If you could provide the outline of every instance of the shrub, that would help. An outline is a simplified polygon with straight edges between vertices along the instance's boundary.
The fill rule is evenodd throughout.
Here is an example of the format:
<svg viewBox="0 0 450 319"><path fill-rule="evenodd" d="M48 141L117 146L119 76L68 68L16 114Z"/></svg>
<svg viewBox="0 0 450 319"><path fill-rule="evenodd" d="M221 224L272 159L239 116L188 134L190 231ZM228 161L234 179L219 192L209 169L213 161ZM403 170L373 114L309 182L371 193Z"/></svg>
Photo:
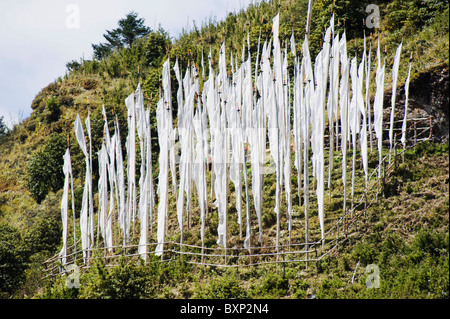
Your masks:
<svg viewBox="0 0 450 319"><path fill-rule="evenodd" d="M355 255L355 260L360 260L363 265L368 265L373 263L376 257L376 253L375 248L371 245L367 243L363 242L358 242L355 247L353 251L354 257Z"/></svg>
<svg viewBox="0 0 450 319"><path fill-rule="evenodd" d="M25 236L24 240L26 244L27 250L34 254L40 252L45 252L54 253L58 247L60 243L61 239L61 226L59 222L54 218L41 218L29 229Z"/></svg>
<svg viewBox="0 0 450 319"><path fill-rule="evenodd" d="M81 86L86 90L92 90L96 88L98 84L96 80L94 79L86 78L88 79L83 79L81 82Z"/></svg>
<svg viewBox="0 0 450 319"><path fill-rule="evenodd" d="M268 210L264 210L262 218L262 222L264 227L270 227L276 224L277 218L276 219L276 214L273 210L269 208Z"/></svg>
<svg viewBox="0 0 450 319"><path fill-rule="evenodd" d="M0 138L3 134L4 136L8 131L8 129L4 121L4 116L0 116Z"/></svg>
<svg viewBox="0 0 450 319"><path fill-rule="evenodd" d="M449 243L449 237L441 233L431 233L430 231L420 230L413 242L413 248L427 254L438 257L442 252L446 252L448 255Z"/></svg>
<svg viewBox="0 0 450 319"><path fill-rule="evenodd" d="M62 188L64 180L63 167L64 162L63 157L66 148L66 144L64 136L59 134L53 134L42 150L36 152L36 153L31 159L28 164L27 186L34 199L39 203L45 198L49 191L56 191Z"/></svg>
<svg viewBox="0 0 450 319"><path fill-rule="evenodd" d="M326 278L322 283L320 287L319 288L317 295L318 298L337 298L341 295L340 293L340 289L344 288L346 284L339 279L337 278Z"/></svg>
<svg viewBox="0 0 450 319"><path fill-rule="evenodd" d="M61 105L63 105L67 107L72 107L74 104L74 98L72 96L68 95L64 95L60 97L60 101Z"/></svg>
<svg viewBox="0 0 450 319"><path fill-rule="evenodd" d="M22 248L23 244L21 236L18 230L8 225L0 225L0 298L8 298L16 291L23 279L23 273L26 267L25 261Z"/></svg>
<svg viewBox="0 0 450 319"><path fill-rule="evenodd" d="M288 279L277 274L273 273L269 273L266 277L266 278L262 286L263 293L266 293L273 296L282 296L286 295L289 287L288 280Z"/></svg>
<svg viewBox="0 0 450 319"><path fill-rule="evenodd" d="M51 96L47 101L47 112L46 119L47 123L50 123L58 120L61 114L60 106L60 102L57 97Z"/></svg>
<svg viewBox="0 0 450 319"><path fill-rule="evenodd" d="M299 299L304 299L307 295L307 291L309 287L310 289L310 284L305 281L306 280L300 279L296 279L298 280L295 280L293 285L292 288L294 291L294 295L293 293L294 298Z"/></svg>
<svg viewBox="0 0 450 319"><path fill-rule="evenodd" d="M203 298L216 299L243 299L248 298L248 294L244 287L242 287L239 281L232 275L226 275L222 277L212 281L206 288L206 294Z"/></svg>

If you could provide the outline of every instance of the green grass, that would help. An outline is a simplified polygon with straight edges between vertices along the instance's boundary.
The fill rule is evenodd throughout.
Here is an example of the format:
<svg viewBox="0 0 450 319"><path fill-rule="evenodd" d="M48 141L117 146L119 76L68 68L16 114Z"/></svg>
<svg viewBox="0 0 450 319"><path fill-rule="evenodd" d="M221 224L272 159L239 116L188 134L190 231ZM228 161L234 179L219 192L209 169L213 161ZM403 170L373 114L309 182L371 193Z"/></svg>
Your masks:
<svg viewBox="0 0 450 319"><path fill-rule="evenodd" d="M304 263L287 263L283 265L269 265L239 268L226 268L188 265L181 260L162 264L156 261L147 265L126 261L123 265L109 269L101 262L81 277L82 288L76 292L76 298L119 298L123 297L156 298L252 298L368 298L448 298L449 277L448 272L449 241L448 230L448 151L448 143L443 145L428 143L406 153L404 166L408 167L409 173L400 168L387 179L387 185L396 182L398 195L387 197L381 196L358 221L356 226L350 229L347 240L340 245L338 251L305 268ZM66 288L61 278L50 282L39 298L60 298L73 297L75 292ZM379 267L380 288L366 288L366 281L369 275L365 268L372 263ZM329 210L333 205L339 207L343 199L337 195L341 191L337 187L332 193L332 201L326 208L326 216L331 221L343 213L339 209L335 211ZM357 176L357 193L361 193L363 176ZM421 193L415 194L408 191L411 187L420 189ZM191 240L195 245L196 231L193 226ZM426 192L433 192L434 196L424 196ZM233 234L237 236L238 229L234 227ZM267 182L273 182L269 176Z"/></svg>
<svg viewBox="0 0 450 319"><path fill-rule="evenodd" d="M81 298L131 296L166 298L243 297L310 298L313 294L318 298L417 297L448 298L448 144L422 143L415 149L407 150L404 164L400 163L395 173L386 180L386 187L375 203L357 223L357 229L349 234L349 240L339 247L339 254L329 256L305 270L303 264L287 264L284 268L271 265L239 270L196 268L180 263L150 267L128 264L125 273L99 265L83 277L84 288L77 292L65 289L63 278L44 287L40 278L44 257L58 251L20 252L27 266L21 288L8 295L20 298L35 296L61 298L73 296ZM27 188L27 162L46 144L53 132L70 138L76 193L76 205L80 208L84 170L84 159L75 141L72 128L77 112L84 119L90 109L94 141L101 140L103 131L101 109L104 102L109 119L117 114L121 127L121 140L124 148L127 134L124 99L138 84L137 66L140 66L144 89L152 110L152 123L156 123L154 112L160 86L161 65L168 55L173 63L176 55L184 69L189 61L200 63L201 49L210 41L215 58L223 35L227 40L226 44L239 52L249 21L252 62L256 60L256 44L261 26L263 39L270 36L271 17L277 13L276 1L252 6L247 11L229 15L224 21L204 23L200 29L185 32L171 46L163 30L152 33L151 38L141 40L129 50L125 49L102 61L82 61L80 69L50 84L39 92L32 104L33 114L0 138L0 224L11 226L21 234L21 242L25 242L34 226L47 219L50 225L60 222L60 207L61 190L49 193L40 205L36 203ZM387 62L386 94L391 86L390 69L396 47L404 39L398 82L401 86L406 78L409 57L412 51L412 81L421 74L448 66L448 3L443 10L426 11L433 19L416 25L410 23L420 16L411 6L406 19L398 20L389 6L381 5L383 26L380 30L380 45L389 49L381 55ZM325 190L325 223L327 228L342 214L343 188L340 173L342 157L335 152L331 194ZM280 37L290 37L292 21L297 42L303 38L306 1L286 1L282 3ZM264 230L263 243L275 243L275 174L265 177L262 215ZM295 172L291 181L292 191L294 242L302 242L304 238L304 217L303 194L298 198ZM323 20L328 22L330 0L314 1L318 11L313 20L312 50L318 51ZM364 268L369 261L380 265L382 288L366 290ZM218 221L217 211L210 202L205 243L207 247L215 247ZM235 207L235 195L230 195L229 202L230 245L241 245ZM199 244L199 210L194 191L192 227L186 230L185 241L190 244ZM317 240L320 235L314 186L311 175L310 216L311 239ZM102 291L103 287L126 285L127 279L143 276L149 280L161 280L164 284L154 289L147 287L148 283L135 279L136 291L127 286L122 296L116 288ZM362 48L362 34L352 31L348 35L349 56L360 55ZM355 202L363 193L363 176L359 168L355 183ZM176 218L170 218L168 240L179 240ZM281 232L287 232L286 203L281 193ZM351 155L348 151L347 206L350 208ZM378 163L377 152L369 153L369 166L372 170ZM158 173L157 156L158 144L154 140L154 178ZM175 217L175 197L170 193L170 216ZM250 191L252 225L256 225L256 216ZM447 254L431 252L423 240ZM349 12L341 12L355 23L356 17L349 17ZM99 144L94 142L94 162ZM94 189L98 174L94 164ZM142 53L148 51L155 55L151 58ZM60 245L60 238L48 245ZM248 169L250 190L252 170ZM357 168L362 166L357 152ZM72 221L70 216L68 229L71 234ZM155 231L149 240L156 241ZM257 236L257 228L253 228L253 236ZM157 135L153 125L152 137ZM373 45L372 57L376 56Z"/></svg>

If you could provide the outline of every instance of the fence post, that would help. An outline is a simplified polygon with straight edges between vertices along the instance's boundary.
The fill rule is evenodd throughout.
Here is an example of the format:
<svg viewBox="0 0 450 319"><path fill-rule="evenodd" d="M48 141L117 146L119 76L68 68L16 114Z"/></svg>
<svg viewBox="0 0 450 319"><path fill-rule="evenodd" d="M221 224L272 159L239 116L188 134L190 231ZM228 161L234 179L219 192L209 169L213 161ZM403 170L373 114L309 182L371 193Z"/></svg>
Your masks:
<svg viewBox="0 0 450 319"><path fill-rule="evenodd" d="M417 129L416 131L417 122L414 122L414 148L417 144Z"/></svg>
<svg viewBox="0 0 450 319"><path fill-rule="evenodd" d="M385 195L385 164L383 159L382 164L382 191L383 197L387 197Z"/></svg>
<svg viewBox="0 0 450 319"><path fill-rule="evenodd" d="M433 127L433 117L431 114L430 119L430 133L429 137L430 141L432 139Z"/></svg>
<svg viewBox="0 0 450 319"><path fill-rule="evenodd" d="M394 167L396 171L397 169L397 151L396 138L396 134L394 137Z"/></svg>

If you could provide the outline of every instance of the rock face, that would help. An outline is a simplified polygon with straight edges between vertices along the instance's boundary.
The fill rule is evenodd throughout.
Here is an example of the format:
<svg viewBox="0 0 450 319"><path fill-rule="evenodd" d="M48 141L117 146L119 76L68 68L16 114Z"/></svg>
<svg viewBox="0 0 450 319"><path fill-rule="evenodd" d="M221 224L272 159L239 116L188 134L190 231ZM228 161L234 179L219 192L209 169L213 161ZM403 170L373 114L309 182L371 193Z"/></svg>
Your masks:
<svg viewBox="0 0 450 319"><path fill-rule="evenodd" d="M410 103L413 111L416 109L420 109L433 116L433 134L438 140L445 141L449 139L449 68L448 63L444 65L441 65L420 74L417 79L410 84Z"/></svg>
<svg viewBox="0 0 450 319"><path fill-rule="evenodd" d="M449 65L445 63L427 70L421 73L410 81L408 110L410 113L407 118L416 118L433 116L433 136L437 141L444 142L449 139ZM404 112L404 97L405 99L404 84L397 89L396 110L396 119L402 119ZM389 120L390 104L391 95L388 91L384 99L385 110L385 119Z"/></svg>

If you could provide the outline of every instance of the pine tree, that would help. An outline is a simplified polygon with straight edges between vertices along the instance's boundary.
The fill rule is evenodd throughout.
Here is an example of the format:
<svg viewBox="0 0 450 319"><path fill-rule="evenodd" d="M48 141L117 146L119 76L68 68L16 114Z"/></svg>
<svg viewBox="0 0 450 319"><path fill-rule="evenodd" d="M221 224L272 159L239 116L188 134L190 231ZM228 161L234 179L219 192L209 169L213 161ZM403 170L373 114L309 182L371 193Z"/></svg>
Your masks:
<svg viewBox="0 0 450 319"><path fill-rule="evenodd" d="M108 43L92 44L95 58L100 60L110 55L115 50L125 47L130 48L135 40L147 35L151 32L151 28L144 26L145 20L142 18L138 18L138 14L135 12L131 12L126 15L126 17L118 22L119 27L112 30L107 30L104 36Z"/></svg>
<svg viewBox="0 0 450 319"><path fill-rule="evenodd" d="M5 123L4 122L4 117L2 116L0 116L0 136L1 136L7 133L8 131L8 129Z"/></svg>
<svg viewBox="0 0 450 319"><path fill-rule="evenodd" d="M119 21L119 28L115 30L120 38L122 43L129 47L130 47L135 39L142 37L146 35L151 32L150 28L144 25L145 20L142 18L138 18L138 14L134 12L130 12L126 17L126 18Z"/></svg>

